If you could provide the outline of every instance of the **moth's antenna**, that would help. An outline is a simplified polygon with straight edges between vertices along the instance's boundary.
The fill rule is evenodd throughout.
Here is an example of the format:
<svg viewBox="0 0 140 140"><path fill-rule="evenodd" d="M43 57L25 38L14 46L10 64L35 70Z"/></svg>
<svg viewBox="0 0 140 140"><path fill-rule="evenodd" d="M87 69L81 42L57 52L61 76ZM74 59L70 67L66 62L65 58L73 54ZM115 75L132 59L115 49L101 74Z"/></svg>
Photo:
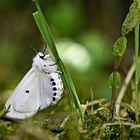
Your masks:
<svg viewBox="0 0 140 140"><path fill-rule="evenodd" d="M37 55L38 53L37 49L32 46L28 46L31 48L36 52Z"/></svg>
<svg viewBox="0 0 140 140"><path fill-rule="evenodd" d="M48 46L44 44L44 47L43 54L45 54L47 47Z"/></svg>

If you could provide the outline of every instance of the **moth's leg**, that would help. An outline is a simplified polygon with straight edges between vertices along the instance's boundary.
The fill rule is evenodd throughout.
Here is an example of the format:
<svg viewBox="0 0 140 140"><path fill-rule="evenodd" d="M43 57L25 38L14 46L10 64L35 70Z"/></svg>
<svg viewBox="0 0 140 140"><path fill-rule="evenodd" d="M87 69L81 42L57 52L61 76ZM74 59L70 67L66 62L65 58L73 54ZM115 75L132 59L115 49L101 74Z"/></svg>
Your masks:
<svg viewBox="0 0 140 140"><path fill-rule="evenodd" d="M61 71L57 71L54 73L63 73Z"/></svg>
<svg viewBox="0 0 140 140"><path fill-rule="evenodd" d="M11 103L6 110L6 108L5 106L3 111L6 113L9 112L10 107L11 109Z"/></svg>
<svg viewBox="0 0 140 140"><path fill-rule="evenodd" d="M63 71L57 71L57 73L62 74L63 74Z"/></svg>
<svg viewBox="0 0 140 140"><path fill-rule="evenodd" d="M48 66L53 66L57 64L58 64L59 60L59 58L56 62Z"/></svg>
<svg viewBox="0 0 140 140"><path fill-rule="evenodd" d="M60 74L64 72L58 71L50 71L52 72L48 72L48 74L52 73L56 73Z"/></svg>
<svg viewBox="0 0 140 140"><path fill-rule="evenodd" d="M38 113L41 109L41 104L37 110Z"/></svg>
<svg viewBox="0 0 140 140"><path fill-rule="evenodd" d="M44 58L45 59L49 58L51 55L50 54L46 54Z"/></svg>

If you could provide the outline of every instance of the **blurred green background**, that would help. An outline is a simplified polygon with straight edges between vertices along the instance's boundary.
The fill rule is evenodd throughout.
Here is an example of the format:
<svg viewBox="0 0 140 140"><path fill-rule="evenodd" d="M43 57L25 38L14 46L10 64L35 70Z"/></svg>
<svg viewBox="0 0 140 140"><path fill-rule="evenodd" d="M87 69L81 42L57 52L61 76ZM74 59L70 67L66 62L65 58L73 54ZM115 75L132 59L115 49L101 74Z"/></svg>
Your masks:
<svg viewBox="0 0 140 140"><path fill-rule="evenodd" d="M111 54L113 43L120 35L121 25L128 11L129 5L133 2L129 0L58 0L41 0L41 6L43 10L51 30L59 52L60 56L64 62L67 66L71 74L73 79L81 101L84 104L88 99L90 102L91 98L90 88L92 88L94 95L94 99L101 98L105 98L109 100L111 96L111 90L108 86L108 77L112 69L113 59ZM32 16L32 13L35 12L35 8L34 3L30 0L1 0L0 3L0 98L1 102L5 102L11 92L16 86L17 84L30 68L32 63L32 59L35 55L35 52L29 46L34 46L37 50L42 51L44 43L42 39L38 29ZM131 64L133 57L133 48L132 44L133 42L132 33L128 37L130 41L128 43L128 48L123 61L121 68L123 69Z"/></svg>

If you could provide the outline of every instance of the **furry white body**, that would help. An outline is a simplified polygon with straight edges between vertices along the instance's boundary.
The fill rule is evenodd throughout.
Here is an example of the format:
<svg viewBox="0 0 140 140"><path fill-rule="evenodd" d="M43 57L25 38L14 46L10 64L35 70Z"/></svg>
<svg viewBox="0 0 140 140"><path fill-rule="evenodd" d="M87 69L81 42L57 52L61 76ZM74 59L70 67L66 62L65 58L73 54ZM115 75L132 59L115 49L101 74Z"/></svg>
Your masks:
<svg viewBox="0 0 140 140"><path fill-rule="evenodd" d="M6 103L6 108L9 112L5 116L9 118L20 119L25 119L32 116L33 115L39 110L43 109L49 106L49 105L53 105L57 103L61 98L63 93L63 84L61 78L59 74L60 73L57 69L57 67L55 63L52 59L50 55L44 55L44 54L40 52L34 57L32 67L29 71L24 77L13 92Z"/></svg>

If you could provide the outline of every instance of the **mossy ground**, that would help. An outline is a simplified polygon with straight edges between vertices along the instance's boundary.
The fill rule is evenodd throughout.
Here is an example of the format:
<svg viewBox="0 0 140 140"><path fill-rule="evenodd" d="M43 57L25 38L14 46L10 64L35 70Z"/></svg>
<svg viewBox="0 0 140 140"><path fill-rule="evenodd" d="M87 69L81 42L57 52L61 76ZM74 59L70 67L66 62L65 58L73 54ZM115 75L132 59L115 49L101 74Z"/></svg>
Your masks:
<svg viewBox="0 0 140 140"><path fill-rule="evenodd" d="M96 140L138 140L140 137L140 125L136 124L135 122L134 113L131 109L123 107L121 115L119 117L115 117L112 121L113 122L108 122L109 114L109 103L99 100L101 101L94 101L85 105L84 104L85 110L85 122L83 125L81 122L75 114L67 112L53 111L48 115L45 112L45 110L38 113L38 114L31 118L27 120L22 121L18 120L11 121L9 120L5 120L1 119L0 122L0 139L7 140L19 139L28 140L55 140L53 139L62 140Z"/></svg>

